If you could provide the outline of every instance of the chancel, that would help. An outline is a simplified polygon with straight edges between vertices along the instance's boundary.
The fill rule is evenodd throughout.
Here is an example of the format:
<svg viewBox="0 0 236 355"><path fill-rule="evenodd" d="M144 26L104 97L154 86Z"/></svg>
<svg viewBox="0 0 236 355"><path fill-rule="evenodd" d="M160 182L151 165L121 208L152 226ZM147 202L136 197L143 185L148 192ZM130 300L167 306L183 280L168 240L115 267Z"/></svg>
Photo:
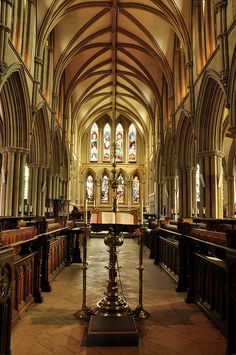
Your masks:
<svg viewBox="0 0 236 355"><path fill-rule="evenodd" d="M112 345L124 353L231 354L236 354L236 302L235 281L236 259L236 72L236 0L164 0L146 1L108 0L101 1L59 0L0 0L0 355L48 354L52 353L75 354L91 351L100 354L110 354Z"/></svg>

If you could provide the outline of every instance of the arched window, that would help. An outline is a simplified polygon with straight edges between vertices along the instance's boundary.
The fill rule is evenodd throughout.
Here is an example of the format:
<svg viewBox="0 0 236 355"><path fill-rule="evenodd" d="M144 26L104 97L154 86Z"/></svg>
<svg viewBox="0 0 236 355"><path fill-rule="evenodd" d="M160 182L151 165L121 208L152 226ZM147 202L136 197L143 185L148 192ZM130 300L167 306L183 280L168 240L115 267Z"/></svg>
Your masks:
<svg viewBox="0 0 236 355"><path fill-rule="evenodd" d="M94 181L92 176L90 175L88 175L86 183L86 198L90 201L92 201L94 198Z"/></svg>
<svg viewBox="0 0 236 355"><path fill-rule="evenodd" d="M132 123L129 128L129 140L128 159L129 162L136 162L136 129L133 123Z"/></svg>
<svg viewBox="0 0 236 355"><path fill-rule="evenodd" d="M101 196L101 201L104 202L108 202L109 198L109 194L108 194L109 192L108 177L107 175L104 175L102 179L102 183Z"/></svg>
<svg viewBox="0 0 236 355"><path fill-rule="evenodd" d="M124 203L124 178L122 174L120 172L120 175L118 177L119 185L118 183L117 192L117 199L119 203Z"/></svg>
<svg viewBox="0 0 236 355"><path fill-rule="evenodd" d="M25 166L24 181L24 201L25 199L27 203L28 198L29 182L29 169L27 165Z"/></svg>
<svg viewBox="0 0 236 355"><path fill-rule="evenodd" d="M196 179L196 196L197 202L200 202L200 165L198 164L197 163Z"/></svg>
<svg viewBox="0 0 236 355"><path fill-rule="evenodd" d="M103 161L106 162L110 162L110 152L111 134L111 128L109 124L110 123L106 123L104 127L103 142Z"/></svg>
<svg viewBox="0 0 236 355"><path fill-rule="evenodd" d="M140 201L140 183L139 179L137 175L136 174L133 178L132 183L132 203L139 203Z"/></svg>
<svg viewBox="0 0 236 355"><path fill-rule="evenodd" d="M94 123L91 128L90 135L90 160L91 162L95 162L98 161L98 125L95 123Z"/></svg>
<svg viewBox="0 0 236 355"><path fill-rule="evenodd" d="M124 139L123 137L124 131L122 125L119 123L116 128L116 161L121 162L123 162L123 143Z"/></svg>

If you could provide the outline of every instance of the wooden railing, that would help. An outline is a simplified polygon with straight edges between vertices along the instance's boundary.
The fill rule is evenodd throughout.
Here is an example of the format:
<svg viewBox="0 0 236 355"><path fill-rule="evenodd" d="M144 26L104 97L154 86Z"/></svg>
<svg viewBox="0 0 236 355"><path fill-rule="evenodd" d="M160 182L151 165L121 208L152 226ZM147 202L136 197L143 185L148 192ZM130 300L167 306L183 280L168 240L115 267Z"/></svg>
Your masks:
<svg viewBox="0 0 236 355"><path fill-rule="evenodd" d="M45 218L34 220L28 217L25 222L18 218L2 217L1 222L2 229L0 235L0 354L10 354L10 340L11 328L33 302L38 303L43 301L42 291L51 291L51 282L61 269L65 265L71 264L73 259L74 246L73 239L76 237L71 229L74 225L74 221L68 221L65 219L45 221ZM15 229L6 229L13 225Z"/></svg>
<svg viewBox="0 0 236 355"><path fill-rule="evenodd" d="M155 232L155 243L156 247L155 254L155 263L159 265L176 281L176 291L187 291L186 296L186 302L193 302L199 305L222 331L227 338L228 350L228 354L234 354L236 351L236 339L235 335L236 323L236 284L235 280L236 270L236 237L234 229L224 235L216 232L216 236L220 235L218 245L212 231L203 241L203 234L200 235L201 239L197 238L196 229L193 237L166 229L160 228ZM179 229L187 231L188 230L181 225ZM208 241L213 240L215 243ZM225 242L228 246L224 246Z"/></svg>

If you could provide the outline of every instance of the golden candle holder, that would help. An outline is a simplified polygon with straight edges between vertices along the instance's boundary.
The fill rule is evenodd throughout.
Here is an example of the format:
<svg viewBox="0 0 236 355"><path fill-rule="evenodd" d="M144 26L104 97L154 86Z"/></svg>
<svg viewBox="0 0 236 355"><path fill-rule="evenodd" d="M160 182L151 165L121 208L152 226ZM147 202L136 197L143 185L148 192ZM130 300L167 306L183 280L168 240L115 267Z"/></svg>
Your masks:
<svg viewBox="0 0 236 355"><path fill-rule="evenodd" d="M118 295L118 287L116 279L117 277L117 252L118 254L117 247L123 246L123 236L117 233L117 229L110 227L109 232L105 238L104 237L104 242L107 247L108 245L109 259L109 263L107 267L109 271L109 277L107 287L105 294L107 296L103 298L97 303L97 307L93 310L95 315L104 316L128 316L131 312L128 303Z"/></svg>
<svg viewBox="0 0 236 355"><path fill-rule="evenodd" d="M145 229L142 225L136 230L135 234L139 239L139 265L137 268L139 271L139 303L136 308L132 311L132 313L136 319L145 319L149 317L150 315L143 307L143 273L144 269L143 262L143 233Z"/></svg>
<svg viewBox="0 0 236 355"><path fill-rule="evenodd" d="M84 230L83 236L83 240L82 244L83 250L83 264L82 268L83 272L83 279L82 298L82 305L81 309L76 312L75 315L78 318L84 320L89 320L91 316L93 313L92 309L88 306L86 304L86 287L87 289L86 282L86 274L88 266L87 265L87 239L90 228L86 223L84 226L83 232Z"/></svg>

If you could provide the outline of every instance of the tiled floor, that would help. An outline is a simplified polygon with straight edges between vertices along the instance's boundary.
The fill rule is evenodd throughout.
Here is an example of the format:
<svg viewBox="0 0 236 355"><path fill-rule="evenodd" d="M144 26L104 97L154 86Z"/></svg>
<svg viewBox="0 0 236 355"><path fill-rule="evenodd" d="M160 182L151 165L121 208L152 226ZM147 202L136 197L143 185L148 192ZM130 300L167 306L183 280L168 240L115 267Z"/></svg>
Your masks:
<svg viewBox="0 0 236 355"><path fill-rule="evenodd" d="M119 347L87 347L83 344L89 322L77 319L74 315L81 308L82 300L82 269L80 264L73 264L62 271L52 283L53 292L44 294L44 303L32 307L17 324L13 330L12 337L12 355L49 355L53 354L62 355L78 354L83 355L154 355L172 355L176 354L189 355L221 355L225 354L226 342L222 335L195 305L184 304L184 294L175 293L173 281L150 260L146 251L144 249L144 288L143 301L144 309L150 313L150 318L136 322L139 333L139 346ZM102 238L88 240L87 300L87 305L94 308L99 300L104 297L108 272L105 266L108 262L108 254ZM119 260L122 285L119 289L124 291L124 296L133 310L136 306L138 301L138 272L137 268L139 251L137 243L134 239L125 239L124 245L120 249Z"/></svg>

